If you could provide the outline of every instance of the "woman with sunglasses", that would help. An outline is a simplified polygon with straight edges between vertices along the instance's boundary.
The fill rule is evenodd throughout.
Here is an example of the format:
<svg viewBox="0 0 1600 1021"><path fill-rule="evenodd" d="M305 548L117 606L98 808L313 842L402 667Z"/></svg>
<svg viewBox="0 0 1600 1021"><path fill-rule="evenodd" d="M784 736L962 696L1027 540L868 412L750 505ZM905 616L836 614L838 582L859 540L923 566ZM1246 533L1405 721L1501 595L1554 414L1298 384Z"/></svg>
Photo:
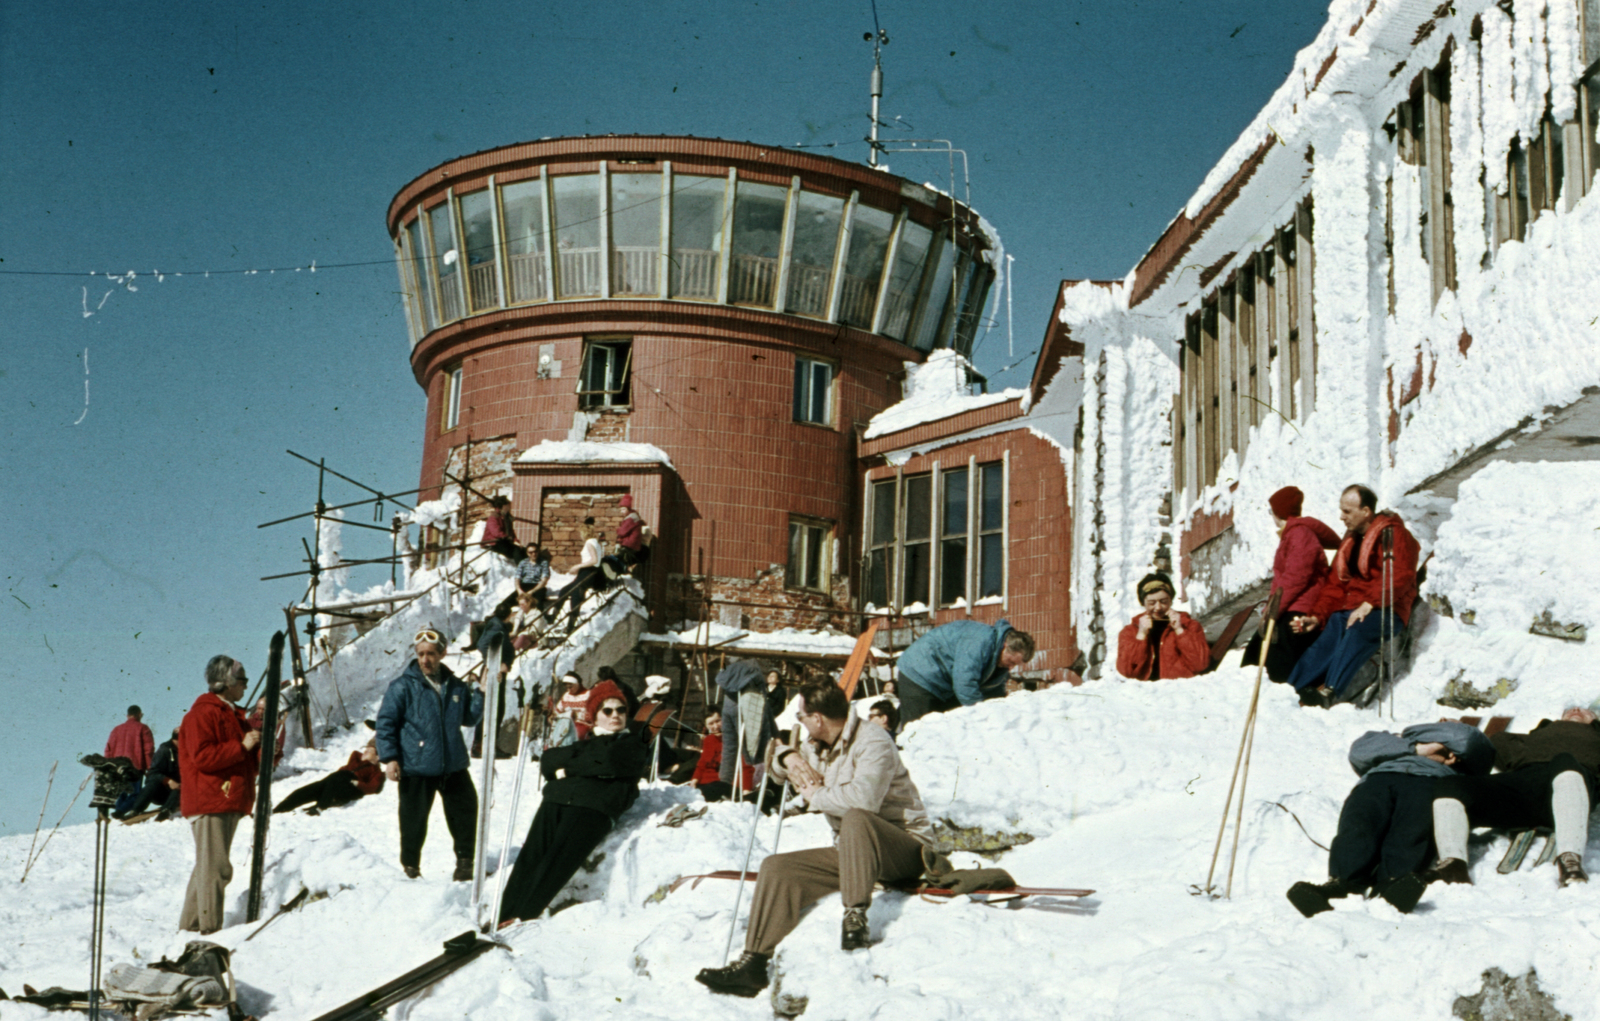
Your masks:
<svg viewBox="0 0 1600 1021"><path fill-rule="evenodd" d="M505 887L500 914L500 925L539 917L608 833L618 817L636 801L639 783L649 764L649 728L632 729L629 725L629 700L617 682L604 680L590 689L587 716L592 729L589 737L575 744L547 750L539 763L546 782L541 803Z"/></svg>

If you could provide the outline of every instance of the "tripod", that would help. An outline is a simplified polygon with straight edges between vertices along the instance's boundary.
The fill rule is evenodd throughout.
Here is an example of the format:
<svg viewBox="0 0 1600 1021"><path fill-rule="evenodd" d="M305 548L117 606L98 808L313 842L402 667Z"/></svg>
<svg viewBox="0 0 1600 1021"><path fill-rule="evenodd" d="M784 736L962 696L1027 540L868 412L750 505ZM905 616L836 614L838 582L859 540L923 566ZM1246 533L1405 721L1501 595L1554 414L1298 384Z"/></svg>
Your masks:
<svg viewBox="0 0 1600 1021"><path fill-rule="evenodd" d="M101 978L103 959L107 870L109 856L110 806L102 804L97 807L95 823L95 854L93 870L94 882L92 901L92 927L90 957L89 1016L92 1021L100 1019Z"/></svg>

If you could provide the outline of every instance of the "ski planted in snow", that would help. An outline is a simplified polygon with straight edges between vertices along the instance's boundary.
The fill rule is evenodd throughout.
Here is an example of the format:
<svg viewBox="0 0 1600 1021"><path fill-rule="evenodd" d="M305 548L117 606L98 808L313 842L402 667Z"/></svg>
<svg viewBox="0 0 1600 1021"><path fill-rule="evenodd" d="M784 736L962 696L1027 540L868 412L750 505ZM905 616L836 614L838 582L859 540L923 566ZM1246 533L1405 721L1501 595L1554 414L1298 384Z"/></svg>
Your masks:
<svg viewBox="0 0 1600 1021"><path fill-rule="evenodd" d="M479 784L479 806L474 847L474 864L472 876L471 902L474 906L475 921L482 927L483 902L486 874L486 855L494 790L493 786L498 740L499 721L500 667L503 651L502 642L496 637L486 651L480 680L484 688L483 714L479 725L481 758Z"/></svg>
<svg viewBox="0 0 1600 1021"><path fill-rule="evenodd" d="M285 641L284 632L275 632L270 641L265 695L266 703L258 750L259 760L249 885L246 902L246 922L254 923L260 919L265 860L265 846L272 809L270 795L276 748L277 723L280 693L282 660Z"/></svg>
<svg viewBox="0 0 1600 1021"><path fill-rule="evenodd" d="M476 932L469 930L445 941L443 953L393 980L377 987L343 1005L317 1017L313 1021L377 1021L388 1007L412 997L476 959L488 950L502 944L480 938Z"/></svg>

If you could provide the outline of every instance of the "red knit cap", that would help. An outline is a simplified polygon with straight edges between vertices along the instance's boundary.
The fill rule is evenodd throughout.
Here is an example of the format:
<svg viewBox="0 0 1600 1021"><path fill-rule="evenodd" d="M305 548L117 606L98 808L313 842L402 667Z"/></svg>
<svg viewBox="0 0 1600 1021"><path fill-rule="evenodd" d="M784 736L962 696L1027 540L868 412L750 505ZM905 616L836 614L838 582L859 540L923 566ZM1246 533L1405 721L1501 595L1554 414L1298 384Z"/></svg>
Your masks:
<svg viewBox="0 0 1600 1021"><path fill-rule="evenodd" d="M593 726L597 718L599 709L606 699L613 699L621 701L626 709L628 700L622 691L619 685L612 681L606 680L601 682L590 689L584 711L586 724Z"/></svg>
<svg viewBox="0 0 1600 1021"><path fill-rule="evenodd" d="M625 509L631 509L633 506L633 499L631 494L624 494L620 500L620 506Z"/></svg>
<svg viewBox="0 0 1600 1021"><path fill-rule="evenodd" d="M1304 495L1301 490L1293 486L1288 486L1277 491L1269 497L1269 506L1275 516L1284 520L1301 515Z"/></svg>

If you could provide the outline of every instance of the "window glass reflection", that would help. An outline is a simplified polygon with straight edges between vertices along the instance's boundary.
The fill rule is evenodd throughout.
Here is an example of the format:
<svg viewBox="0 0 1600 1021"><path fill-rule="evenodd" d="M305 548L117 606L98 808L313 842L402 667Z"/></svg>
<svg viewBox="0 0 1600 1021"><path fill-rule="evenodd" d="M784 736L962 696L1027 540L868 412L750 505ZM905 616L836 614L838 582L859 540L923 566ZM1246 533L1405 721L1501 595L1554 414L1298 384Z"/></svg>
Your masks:
<svg viewBox="0 0 1600 1021"><path fill-rule="evenodd" d="M771 306L774 300L787 194L787 189L779 186L738 182L734 208L732 257L729 302Z"/></svg>
<svg viewBox="0 0 1600 1021"><path fill-rule="evenodd" d="M822 317L827 315L832 272L845 199L801 191L798 201L788 279L785 311L806 316Z"/></svg>
<svg viewBox="0 0 1600 1021"><path fill-rule="evenodd" d="M671 293L674 297L714 301L718 297L719 259L723 244L723 226L725 178L675 175L672 183L671 274Z"/></svg>
<svg viewBox="0 0 1600 1021"><path fill-rule="evenodd" d="M419 325L426 333L439 325L432 288L427 266L427 247L424 241L420 217L411 221L406 228L408 255L411 262L411 284L414 290L415 299L421 310Z"/></svg>
<svg viewBox="0 0 1600 1021"><path fill-rule="evenodd" d="M546 299L549 295L549 270L546 241L544 185L540 179L534 179L504 186L500 189L504 221L504 240L507 257L508 281L508 302L517 303Z"/></svg>
<svg viewBox="0 0 1600 1021"><path fill-rule="evenodd" d="M932 232L927 228L907 220L903 225L888 286L883 328L882 332L897 340L905 341L932 238Z"/></svg>
<svg viewBox="0 0 1600 1021"><path fill-rule="evenodd" d="M870 329L894 217L890 213L864 206L858 205L854 212L840 299L840 320L850 325L864 329Z"/></svg>
<svg viewBox="0 0 1600 1021"><path fill-rule="evenodd" d="M497 276L498 268L494 243L493 204L490 192L487 189L461 196L460 205L466 252L469 296L473 313L499 305Z"/></svg>
<svg viewBox="0 0 1600 1021"><path fill-rule="evenodd" d="M457 273L459 268L459 253L455 243L453 226L448 203L444 203L428 211L430 232L432 236L433 266L437 280L441 320L446 322L461 318L463 313Z"/></svg>
<svg viewBox="0 0 1600 1021"><path fill-rule="evenodd" d="M601 290L601 268L599 240L599 175L573 175L555 178L552 182L555 211L555 246L558 262L558 294L562 297L598 295Z"/></svg>
<svg viewBox="0 0 1600 1021"><path fill-rule="evenodd" d="M940 245L940 250L936 267L928 286L929 293L923 303L923 311L918 322L912 346L923 352L930 351L952 301L956 248L946 238L942 238Z"/></svg>
<svg viewBox="0 0 1600 1021"><path fill-rule="evenodd" d="M612 257L611 274L611 291L618 295L659 295L661 196L662 177L658 174L636 174L615 174L610 177L610 204Z"/></svg>

